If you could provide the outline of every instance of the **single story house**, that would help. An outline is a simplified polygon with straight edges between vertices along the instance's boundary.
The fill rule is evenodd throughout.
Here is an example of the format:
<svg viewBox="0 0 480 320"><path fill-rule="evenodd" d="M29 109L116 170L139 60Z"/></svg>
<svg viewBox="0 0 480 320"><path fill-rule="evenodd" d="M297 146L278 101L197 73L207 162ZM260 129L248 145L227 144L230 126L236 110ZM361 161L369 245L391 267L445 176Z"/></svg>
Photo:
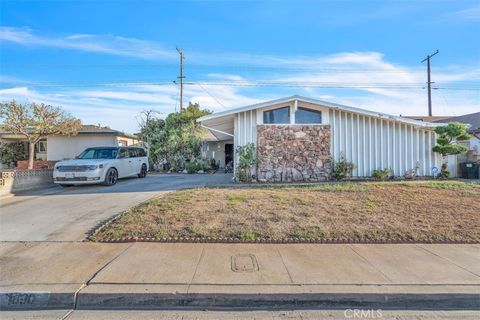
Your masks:
<svg viewBox="0 0 480 320"><path fill-rule="evenodd" d="M89 147L106 146L130 146L136 144L141 140L135 135L129 134L106 127L91 125L83 125L76 136L49 136L47 139L47 160L50 161L69 159L73 158L81 153L85 149Z"/></svg>
<svg viewBox="0 0 480 320"><path fill-rule="evenodd" d="M76 136L62 136L52 135L41 141L36 146L36 150L35 159L45 161L56 161L75 158L85 149L89 147L104 146L129 146L139 143L139 137L106 127L98 125L83 125ZM0 127L0 141L9 142L23 142L25 145L26 154L28 154L28 143L24 136L5 131Z"/></svg>
<svg viewBox="0 0 480 320"><path fill-rule="evenodd" d="M254 173L260 182L303 181L322 181L328 179L332 168L332 161L338 161L343 156L346 160L355 164L353 177L369 177L375 169L389 168L395 176L403 176L409 170L419 176L432 176L435 170L440 168L442 161L441 156L431 151L436 142L435 127L443 124L420 121L299 96L291 96L285 98L233 109L204 116L197 120L209 130L210 140L206 142L215 150L221 150L228 144L233 144L234 159L238 159L235 153L236 147L251 143L255 145L257 153L257 165ZM219 152L213 155L216 160L225 161L225 153Z"/></svg>

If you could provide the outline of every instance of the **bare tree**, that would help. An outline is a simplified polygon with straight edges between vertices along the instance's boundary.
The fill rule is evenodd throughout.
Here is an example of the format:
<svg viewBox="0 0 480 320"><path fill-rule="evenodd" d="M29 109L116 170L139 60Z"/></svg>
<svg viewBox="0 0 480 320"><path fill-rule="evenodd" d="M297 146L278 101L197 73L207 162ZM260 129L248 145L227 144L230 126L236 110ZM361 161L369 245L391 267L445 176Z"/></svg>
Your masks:
<svg viewBox="0 0 480 320"><path fill-rule="evenodd" d="M73 117L66 113L59 107L49 105L32 103L21 104L14 101L0 104L0 116L3 120L2 124L5 130L10 131L16 134L24 135L27 139L29 143L29 156L28 169L33 169L35 146L40 140L45 138L50 135L76 135L81 126L80 120Z"/></svg>

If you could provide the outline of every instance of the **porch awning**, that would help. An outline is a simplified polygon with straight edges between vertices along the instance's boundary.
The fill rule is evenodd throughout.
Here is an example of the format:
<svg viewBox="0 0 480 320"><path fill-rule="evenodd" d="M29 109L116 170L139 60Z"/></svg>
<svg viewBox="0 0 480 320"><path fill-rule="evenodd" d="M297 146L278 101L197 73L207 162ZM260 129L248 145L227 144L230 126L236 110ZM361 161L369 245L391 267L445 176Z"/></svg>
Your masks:
<svg viewBox="0 0 480 320"><path fill-rule="evenodd" d="M209 132L206 141L218 141L233 140L234 130L234 115L227 115L225 116L219 117L202 121L200 121L201 125L206 128Z"/></svg>

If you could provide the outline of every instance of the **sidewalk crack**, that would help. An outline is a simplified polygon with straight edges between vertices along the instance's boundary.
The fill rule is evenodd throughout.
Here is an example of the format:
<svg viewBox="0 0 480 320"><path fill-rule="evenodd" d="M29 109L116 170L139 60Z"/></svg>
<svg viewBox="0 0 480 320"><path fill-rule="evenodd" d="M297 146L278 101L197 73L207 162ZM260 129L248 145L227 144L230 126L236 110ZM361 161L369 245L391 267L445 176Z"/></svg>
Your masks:
<svg viewBox="0 0 480 320"><path fill-rule="evenodd" d="M278 247L276 249L278 254L279 254L280 257L283 265L286 270L289 277L291 283L294 284L294 281L286 265L283 257Z"/></svg>
<svg viewBox="0 0 480 320"><path fill-rule="evenodd" d="M90 278L85 284L85 286L91 285L90 284L90 283L96 276L113 262L117 259L122 255L136 243L132 242L129 246L115 256L102 267L93 274Z"/></svg>
<svg viewBox="0 0 480 320"><path fill-rule="evenodd" d="M394 282L382 271L374 265L367 259L355 250L352 245L348 245L351 250L363 260L373 268L377 271L386 279L391 283L393 284Z"/></svg>
<svg viewBox="0 0 480 320"><path fill-rule="evenodd" d="M461 269L478 277L480 277L480 275L475 273L460 265L448 258L435 253L424 247L418 244L415 245L428 253L438 257L442 259L444 259Z"/></svg>
<svg viewBox="0 0 480 320"><path fill-rule="evenodd" d="M99 269L84 283L76 291L74 294L73 301L73 308L61 319L63 320L67 319L76 309L77 311L78 297L80 291L90 285L90 283L97 275L114 261L122 255L130 248L135 244L133 243L132 243L111 259L104 265Z"/></svg>
<svg viewBox="0 0 480 320"><path fill-rule="evenodd" d="M197 273L198 268L203 258L205 250L205 247L202 247L202 251L197 263L192 277L188 285L186 294L188 295L189 293L190 288L193 281Z"/></svg>

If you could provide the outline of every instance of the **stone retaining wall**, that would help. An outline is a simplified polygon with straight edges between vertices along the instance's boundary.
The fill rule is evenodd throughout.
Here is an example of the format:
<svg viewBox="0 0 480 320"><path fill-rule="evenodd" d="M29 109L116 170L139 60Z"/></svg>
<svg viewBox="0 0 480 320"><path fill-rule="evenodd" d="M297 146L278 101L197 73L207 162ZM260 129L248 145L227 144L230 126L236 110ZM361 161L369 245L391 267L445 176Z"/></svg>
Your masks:
<svg viewBox="0 0 480 320"><path fill-rule="evenodd" d="M329 179L331 168L330 145L330 139L331 131L329 125L257 125L257 177L259 182L310 182L324 181Z"/></svg>
<svg viewBox="0 0 480 320"><path fill-rule="evenodd" d="M0 185L0 196L6 195L20 191L39 189L46 187L53 186L53 170L47 169L41 170L37 169L35 170L10 170L1 172Z"/></svg>

